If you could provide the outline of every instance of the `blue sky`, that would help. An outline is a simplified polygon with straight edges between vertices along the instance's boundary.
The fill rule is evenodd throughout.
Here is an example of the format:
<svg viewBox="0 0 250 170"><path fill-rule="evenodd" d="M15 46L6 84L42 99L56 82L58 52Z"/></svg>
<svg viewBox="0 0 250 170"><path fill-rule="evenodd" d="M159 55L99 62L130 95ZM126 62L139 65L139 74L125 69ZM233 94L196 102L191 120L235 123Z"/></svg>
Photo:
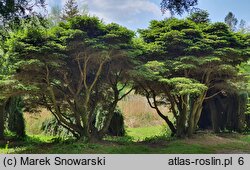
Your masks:
<svg viewBox="0 0 250 170"><path fill-rule="evenodd" d="M148 25L150 20L155 19L160 20L170 16L169 12L162 16L160 9L160 4L161 0L78 0L79 5L87 4L91 15L95 15L103 19L106 23L115 22L122 25L134 30L141 28L146 28ZM197 7L206 10L210 13L210 17L213 22L219 21L223 21L226 15L229 11L233 12L238 19L244 19L250 26L250 0L199 0L199 3ZM47 0L48 7L55 6L55 5L62 6L68 0ZM181 17L184 17L188 14L186 14Z"/></svg>

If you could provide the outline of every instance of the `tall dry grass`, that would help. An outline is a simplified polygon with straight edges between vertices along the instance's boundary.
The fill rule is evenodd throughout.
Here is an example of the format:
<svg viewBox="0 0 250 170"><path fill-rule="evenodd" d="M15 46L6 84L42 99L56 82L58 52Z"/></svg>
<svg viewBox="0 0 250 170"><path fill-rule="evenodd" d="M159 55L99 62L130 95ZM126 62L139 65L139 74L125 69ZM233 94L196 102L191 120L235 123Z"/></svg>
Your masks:
<svg viewBox="0 0 250 170"><path fill-rule="evenodd" d="M156 109L151 108L148 103L146 98L143 96L135 94L131 94L118 103L118 105L124 115L125 119L125 125L128 127L140 127L153 126L160 125L164 124L164 122L159 116L155 110ZM166 107L161 106L160 109L163 113L167 114L169 113L169 109Z"/></svg>
<svg viewBox="0 0 250 170"><path fill-rule="evenodd" d="M155 110L151 108L147 102L146 98L140 95L132 94L130 94L121 101L118 104L118 105L124 116L125 122L126 127L133 128L140 127L157 126L165 124L163 120L160 118ZM47 109L41 108L39 112L35 113L24 113L24 117L26 122L26 132L33 135L40 134L42 133L41 128L43 122L47 119L52 117L53 116ZM163 113L168 114L170 110L166 107L160 107L160 109Z"/></svg>
<svg viewBox="0 0 250 170"><path fill-rule="evenodd" d="M38 112L34 113L25 112L24 115L24 117L26 125L26 130L27 134L36 135L41 134L42 132L41 127L43 122L47 119L51 118L53 116L47 109L43 108L40 108Z"/></svg>

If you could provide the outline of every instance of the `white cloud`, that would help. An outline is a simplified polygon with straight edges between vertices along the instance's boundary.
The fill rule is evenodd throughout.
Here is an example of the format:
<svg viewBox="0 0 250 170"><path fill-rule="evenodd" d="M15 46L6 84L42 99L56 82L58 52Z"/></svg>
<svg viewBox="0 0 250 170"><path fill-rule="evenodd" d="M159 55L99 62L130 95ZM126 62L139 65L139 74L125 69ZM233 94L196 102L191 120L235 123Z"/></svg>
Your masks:
<svg viewBox="0 0 250 170"><path fill-rule="evenodd" d="M88 0L88 4L90 9L90 13L101 13L105 15L105 16L109 16L112 19L120 18L123 19L129 19L143 13L147 13L150 14L155 17L159 17L161 16L161 12L158 6L152 2L148 0Z"/></svg>
<svg viewBox="0 0 250 170"><path fill-rule="evenodd" d="M151 19L162 19L171 15L167 14L163 17L159 6L160 5L148 0L87 0L89 6L89 10L90 14L92 14L96 15L101 18L106 22L115 22L129 27L133 29L143 27L145 27Z"/></svg>
<svg viewBox="0 0 250 170"><path fill-rule="evenodd" d="M149 1L149 0L107 0L88 0L88 4L94 7L95 9L100 10L104 12L109 12L116 11L118 14L133 15L143 12L147 12L152 13L152 14L157 16L161 15L161 13L158 6L154 3Z"/></svg>
<svg viewBox="0 0 250 170"><path fill-rule="evenodd" d="M133 29L145 27L147 26L149 21L153 19L162 19L166 17L170 16L170 14L166 14L163 17L160 9L159 5L151 1L153 0L78 0L78 4L80 5L88 3L89 12L91 15L95 15L102 19L107 23L114 22L121 24L130 28ZM47 0L48 4L51 4L63 6L64 4L67 0Z"/></svg>

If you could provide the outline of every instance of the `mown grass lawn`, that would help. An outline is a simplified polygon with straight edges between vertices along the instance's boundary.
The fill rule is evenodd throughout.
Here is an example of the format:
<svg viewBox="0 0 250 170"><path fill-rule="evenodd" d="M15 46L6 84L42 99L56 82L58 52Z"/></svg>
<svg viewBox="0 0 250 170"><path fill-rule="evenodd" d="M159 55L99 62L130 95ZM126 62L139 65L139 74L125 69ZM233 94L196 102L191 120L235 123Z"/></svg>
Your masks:
<svg viewBox="0 0 250 170"><path fill-rule="evenodd" d="M69 140L60 140L57 138L39 135L37 136L28 136L25 140L15 141L9 140L8 144L2 142L0 149L0 153L30 153L34 154L38 153L47 154L53 154L57 153L66 154L175 154L179 153L186 154L198 154L221 153L250 153L250 135L233 134L221 134L217 135L212 133L199 133L190 139L177 139L166 136L166 132L164 132L162 126L153 126L155 127L139 128L129 128L127 131L127 136L123 137L108 137L103 141L92 144L81 141Z"/></svg>

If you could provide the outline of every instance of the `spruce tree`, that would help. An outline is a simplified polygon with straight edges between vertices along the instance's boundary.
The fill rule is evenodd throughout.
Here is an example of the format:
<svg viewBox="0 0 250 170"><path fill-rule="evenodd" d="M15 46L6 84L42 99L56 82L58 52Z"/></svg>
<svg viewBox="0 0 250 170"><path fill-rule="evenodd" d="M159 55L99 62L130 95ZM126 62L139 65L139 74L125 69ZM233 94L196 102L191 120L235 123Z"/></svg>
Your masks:
<svg viewBox="0 0 250 170"><path fill-rule="evenodd" d="M69 20L67 19L72 18L79 15L79 11L77 3L75 0L68 0L65 5L64 7L62 19L65 20Z"/></svg>

